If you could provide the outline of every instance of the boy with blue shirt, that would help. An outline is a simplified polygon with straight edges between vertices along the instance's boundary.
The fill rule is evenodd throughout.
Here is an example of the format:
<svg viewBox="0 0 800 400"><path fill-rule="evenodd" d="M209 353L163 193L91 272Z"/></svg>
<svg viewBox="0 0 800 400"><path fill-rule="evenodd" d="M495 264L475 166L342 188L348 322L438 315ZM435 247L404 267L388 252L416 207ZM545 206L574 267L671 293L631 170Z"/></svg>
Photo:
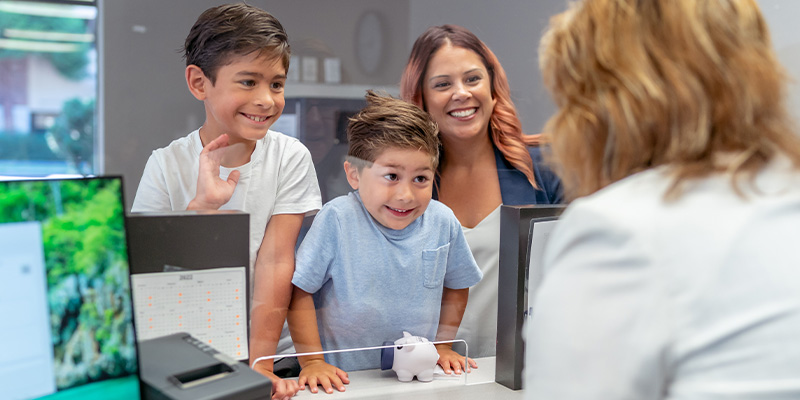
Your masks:
<svg viewBox="0 0 800 400"><path fill-rule="evenodd" d="M431 198L439 146L438 129L427 113L410 103L368 92L367 106L352 118L348 127L349 153L344 166L349 184L356 191L332 200L323 207L298 250L296 267L292 282L295 286L289 314L289 325L297 352L347 349L378 345L401 338L404 330L432 341L454 339L466 305L469 287L478 283L482 277L465 240L459 223L450 209ZM329 394L334 387L342 392L348 381L346 371L380 367L380 351L372 350L301 357L300 387L308 384L315 393L319 384ZM458 373L467 368L464 358L451 349L451 344L438 344L439 363L445 371Z"/></svg>

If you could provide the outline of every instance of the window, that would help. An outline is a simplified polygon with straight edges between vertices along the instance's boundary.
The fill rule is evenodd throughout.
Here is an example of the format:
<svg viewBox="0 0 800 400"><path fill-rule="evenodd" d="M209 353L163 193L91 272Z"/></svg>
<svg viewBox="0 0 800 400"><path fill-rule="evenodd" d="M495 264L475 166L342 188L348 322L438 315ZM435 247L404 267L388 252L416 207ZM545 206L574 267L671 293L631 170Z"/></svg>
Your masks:
<svg viewBox="0 0 800 400"><path fill-rule="evenodd" d="M55 174L98 174L98 133L97 128L98 58L96 42L98 8L95 1L13 1L0 0L0 176L41 176Z"/></svg>

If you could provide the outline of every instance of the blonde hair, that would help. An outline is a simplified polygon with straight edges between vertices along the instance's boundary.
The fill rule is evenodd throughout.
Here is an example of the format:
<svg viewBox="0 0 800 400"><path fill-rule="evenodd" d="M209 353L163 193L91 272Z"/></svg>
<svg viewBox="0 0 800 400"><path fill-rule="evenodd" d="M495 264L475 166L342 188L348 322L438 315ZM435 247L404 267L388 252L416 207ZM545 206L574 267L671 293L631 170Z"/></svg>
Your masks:
<svg viewBox="0 0 800 400"><path fill-rule="evenodd" d="M569 199L587 195L639 171L665 165L672 171L672 184L666 195L668 199L677 199L685 182L722 172L731 172L733 187L739 192L738 181L745 176L752 177L778 154L785 154L800 169L800 138L794 134L784 103L786 76L773 51L766 24L754 0L587 0L573 5L568 11L552 18L539 50L542 73L559 109L546 125L546 135L552 144L552 154Z"/></svg>
<svg viewBox="0 0 800 400"><path fill-rule="evenodd" d="M516 110L510 95L510 90L505 72L498 59L490 49L470 31L458 25L443 25L429 28L416 39L400 81L400 94L403 99L411 102L427 111L423 96L423 82L430 59L441 48L449 44L472 51L480 57L491 78L491 93L496 102L490 118L490 135L493 142L512 166L523 173L534 188L538 189L533 170L533 162L526 146L540 145L540 135L524 135Z"/></svg>

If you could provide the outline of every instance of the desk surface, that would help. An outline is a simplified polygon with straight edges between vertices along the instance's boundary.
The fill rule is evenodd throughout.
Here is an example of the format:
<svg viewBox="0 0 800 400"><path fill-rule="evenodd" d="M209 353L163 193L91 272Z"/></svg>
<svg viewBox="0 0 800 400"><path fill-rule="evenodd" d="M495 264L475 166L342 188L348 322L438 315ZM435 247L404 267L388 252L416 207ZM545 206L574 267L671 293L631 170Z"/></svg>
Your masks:
<svg viewBox="0 0 800 400"><path fill-rule="evenodd" d="M344 399L378 398L385 400L405 399L424 400L446 399L451 400L455 398L460 400L515 399L523 399L523 391L513 391L495 382L495 357L476 358L479 368L475 369L465 378L461 377L435 376L433 381L425 383L414 380L410 382L400 382L393 371L369 370L357 371L349 373L351 383L346 386L346 392L335 391L329 395L320 390L316 395L312 393L307 389L299 392L296 398L314 399L317 395L320 400L332 398Z"/></svg>

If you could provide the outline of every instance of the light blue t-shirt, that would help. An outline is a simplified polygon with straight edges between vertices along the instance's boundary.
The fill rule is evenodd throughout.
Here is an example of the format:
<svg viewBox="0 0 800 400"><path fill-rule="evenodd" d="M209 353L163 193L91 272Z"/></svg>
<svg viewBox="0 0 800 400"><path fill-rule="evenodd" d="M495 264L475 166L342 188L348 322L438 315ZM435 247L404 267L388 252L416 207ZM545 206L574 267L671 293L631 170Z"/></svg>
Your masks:
<svg viewBox="0 0 800 400"><path fill-rule="evenodd" d="M482 274L470 251L458 221L450 209L438 201L432 200L424 213L407 227L401 230L386 228L373 219L364 206L357 191L328 202L316 216L298 251L292 284L309 293L313 293L321 342L324 350L334 350L376 346L403 337L403 331L434 341L438 326L443 288L460 289L471 287L480 281ZM376 368L380 367L380 350L326 354L326 361L346 371Z"/></svg>

